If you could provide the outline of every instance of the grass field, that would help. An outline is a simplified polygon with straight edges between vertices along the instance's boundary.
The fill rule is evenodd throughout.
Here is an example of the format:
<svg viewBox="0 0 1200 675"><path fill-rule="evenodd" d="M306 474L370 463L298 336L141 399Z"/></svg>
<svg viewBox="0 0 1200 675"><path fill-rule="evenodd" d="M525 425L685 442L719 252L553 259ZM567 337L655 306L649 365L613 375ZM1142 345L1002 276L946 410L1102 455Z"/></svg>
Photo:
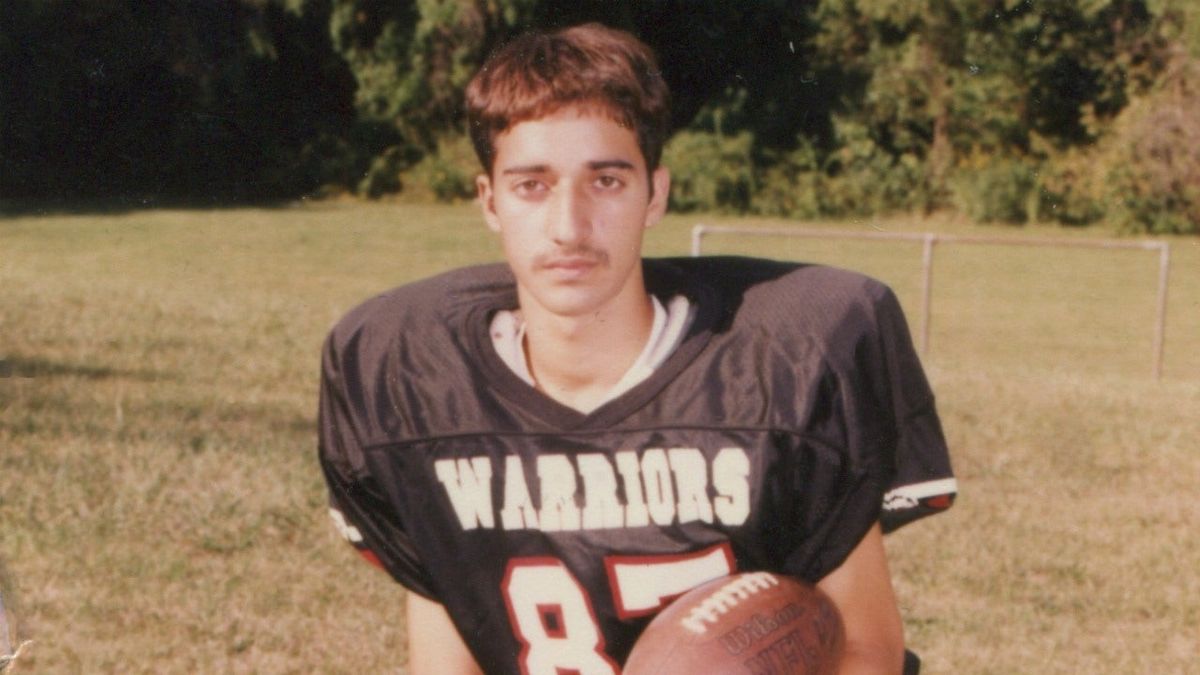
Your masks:
<svg viewBox="0 0 1200 675"><path fill-rule="evenodd" d="M314 451L316 366L323 333L344 311L373 292L447 268L497 258L496 247L471 207L326 204L274 210L163 211L0 220L0 545L13 586L3 600L16 611L19 635L33 640L14 673L404 672L403 590L352 554L329 527ZM888 542L911 646L923 656L926 673L1189 673L1200 659L1200 316L1200 240L1176 239L1174 247L1164 380L1149 377L1156 259L1147 253L978 248L938 251L932 345L926 364L936 390L963 492L953 511L894 534ZM713 237L705 250L818 260L866 270L894 284L912 315L919 304L920 249L913 246ZM693 217L673 217L649 234L650 254L685 255ZM840 226L975 232L961 223L891 221ZM992 230L993 234L1094 237L1102 232Z"/></svg>

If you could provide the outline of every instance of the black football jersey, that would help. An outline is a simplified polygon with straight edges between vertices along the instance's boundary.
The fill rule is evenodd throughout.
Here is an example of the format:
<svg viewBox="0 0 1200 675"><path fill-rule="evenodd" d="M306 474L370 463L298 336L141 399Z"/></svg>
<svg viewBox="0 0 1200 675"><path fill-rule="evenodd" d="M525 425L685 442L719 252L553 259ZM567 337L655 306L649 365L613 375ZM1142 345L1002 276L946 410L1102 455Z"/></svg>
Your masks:
<svg viewBox="0 0 1200 675"><path fill-rule="evenodd" d="M864 276L829 268L737 258L646 260L646 287L665 301L682 292L695 304L696 317L677 349L648 379L588 415L564 406L521 381L496 355L487 329L493 313L516 306L515 282L504 264L457 270L385 293L356 308L333 329L324 349L320 411L320 459L331 494L331 513L345 537L408 589L442 603L486 673L617 673L643 626L667 601L704 581L736 571L771 570L815 582L839 566L875 522L889 529L949 506L956 490L932 395L913 348L902 311L890 289Z"/></svg>

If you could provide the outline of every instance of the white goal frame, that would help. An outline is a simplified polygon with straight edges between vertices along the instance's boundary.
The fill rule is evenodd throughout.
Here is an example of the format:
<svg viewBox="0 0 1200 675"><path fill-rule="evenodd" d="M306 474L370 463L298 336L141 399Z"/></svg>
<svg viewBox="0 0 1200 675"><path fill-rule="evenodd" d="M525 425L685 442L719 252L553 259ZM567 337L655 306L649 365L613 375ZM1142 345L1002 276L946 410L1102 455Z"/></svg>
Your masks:
<svg viewBox="0 0 1200 675"><path fill-rule="evenodd" d="M852 240L881 240L919 242L923 244L922 281L922 301L920 311L919 348L922 355L927 355L929 350L934 252L937 245L946 243L961 244L1108 249L1126 249L1158 251L1159 264L1155 330L1152 352L1152 374L1157 381L1162 378L1165 342L1168 285L1170 265L1170 243L1161 241L1089 240L1009 237L898 232L864 232L795 228L736 226L718 226L697 224L691 230L691 256L701 256L703 238L708 234L734 234L754 236L793 237Z"/></svg>

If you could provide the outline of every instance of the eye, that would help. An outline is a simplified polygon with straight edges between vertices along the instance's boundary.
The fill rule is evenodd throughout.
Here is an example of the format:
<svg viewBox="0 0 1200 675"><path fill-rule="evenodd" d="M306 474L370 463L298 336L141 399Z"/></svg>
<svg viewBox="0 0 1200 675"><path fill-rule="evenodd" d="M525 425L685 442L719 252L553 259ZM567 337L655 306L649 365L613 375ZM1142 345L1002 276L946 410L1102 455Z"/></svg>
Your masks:
<svg viewBox="0 0 1200 675"><path fill-rule="evenodd" d="M514 184L513 188L514 192L520 196L527 197L537 196L542 193L547 189L544 182L530 178L521 180Z"/></svg>
<svg viewBox="0 0 1200 675"><path fill-rule="evenodd" d="M597 177L595 181L596 186L602 189L609 190L617 189L624 185L623 181L619 177L612 175L604 174Z"/></svg>

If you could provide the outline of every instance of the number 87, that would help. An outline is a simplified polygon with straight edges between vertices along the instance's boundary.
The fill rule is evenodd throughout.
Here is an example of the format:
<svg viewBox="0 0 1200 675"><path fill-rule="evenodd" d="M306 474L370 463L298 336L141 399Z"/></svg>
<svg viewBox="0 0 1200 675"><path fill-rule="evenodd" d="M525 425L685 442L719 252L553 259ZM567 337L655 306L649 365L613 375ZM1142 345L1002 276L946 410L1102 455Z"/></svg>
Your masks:
<svg viewBox="0 0 1200 675"><path fill-rule="evenodd" d="M587 592L561 560L548 557L511 559L502 586L502 590L516 638L523 645L518 660L525 675L556 675L573 672L583 675L617 675L621 669L605 652L605 642ZM699 552L672 556L612 556L605 559L615 606L621 619L653 614L675 597L708 580L730 574L734 571L734 559L729 545L724 543Z"/></svg>

